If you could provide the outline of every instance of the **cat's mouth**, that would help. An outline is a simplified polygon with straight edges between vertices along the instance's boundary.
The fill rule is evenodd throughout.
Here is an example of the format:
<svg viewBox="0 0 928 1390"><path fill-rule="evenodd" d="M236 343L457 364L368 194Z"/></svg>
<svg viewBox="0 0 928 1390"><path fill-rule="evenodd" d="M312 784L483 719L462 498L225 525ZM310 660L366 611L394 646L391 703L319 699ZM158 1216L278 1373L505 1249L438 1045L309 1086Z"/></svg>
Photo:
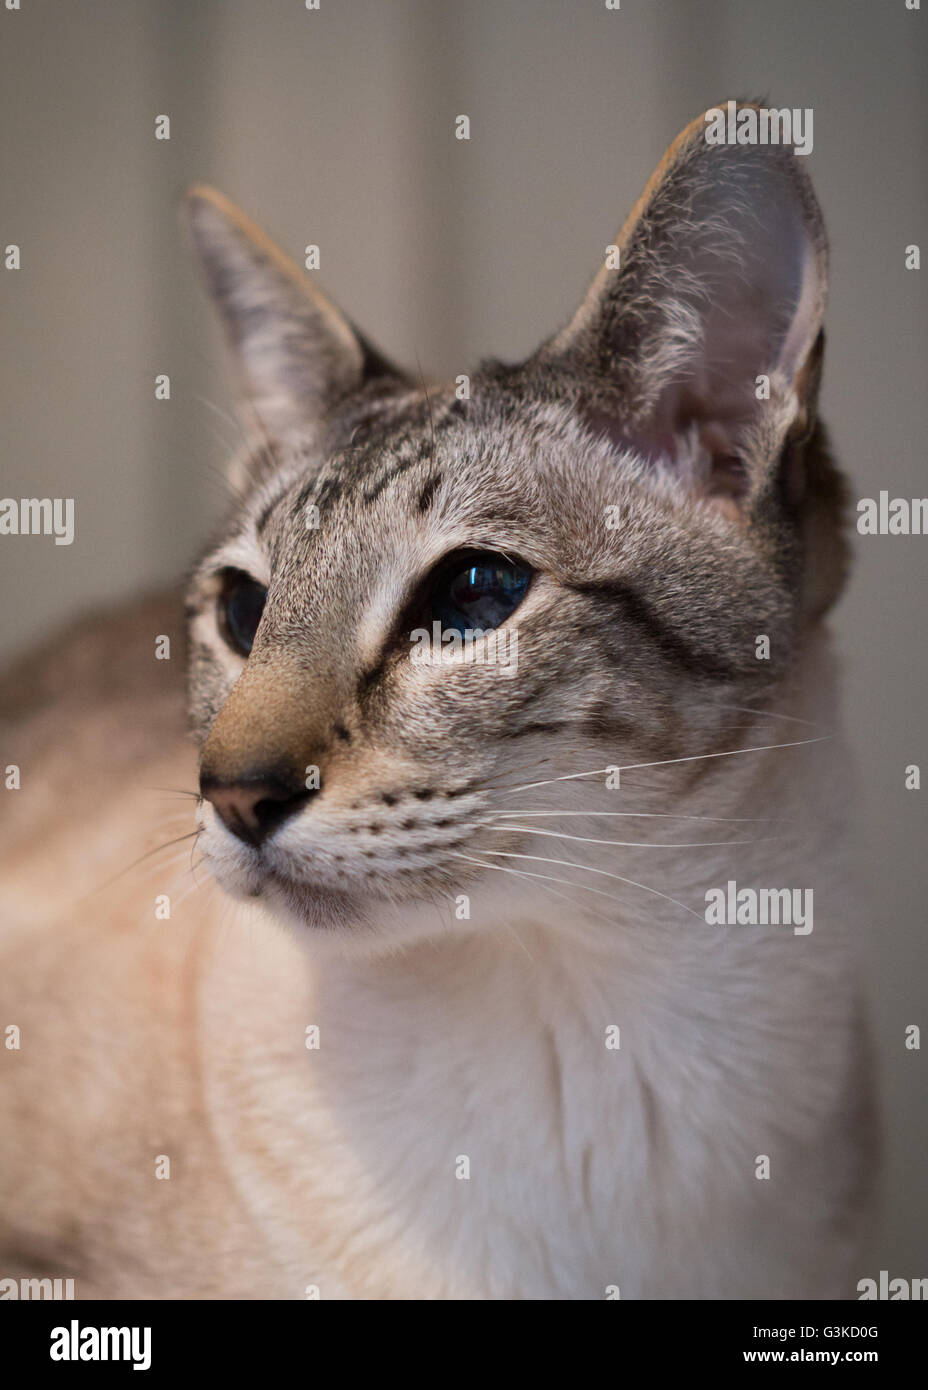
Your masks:
<svg viewBox="0 0 928 1390"><path fill-rule="evenodd" d="M359 862L349 855L322 847L295 855L272 842L259 848L244 845L209 823L202 825L202 845L208 867L222 889L234 898L259 904L276 917L301 929L324 930L360 926L388 914L391 907L401 910L434 901L437 893L447 897L451 870L440 858L426 863L427 856L419 854L415 868L412 864Z"/></svg>
<svg viewBox="0 0 928 1390"><path fill-rule="evenodd" d="M396 811L400 824L392 825L368 812L360 818L328 824L317 821L311 828L294 821L255 843L229 826L209 802L202 802L198 814L201 847L210 870L222 888L235 898L260 902L270 910L313 926L348 917L363 918L371 913L449 899L461 878L463 853L474 833L463 811L453 817L444 809L431 820L419 815L419 837L411 837L412 810Z"/></svg>

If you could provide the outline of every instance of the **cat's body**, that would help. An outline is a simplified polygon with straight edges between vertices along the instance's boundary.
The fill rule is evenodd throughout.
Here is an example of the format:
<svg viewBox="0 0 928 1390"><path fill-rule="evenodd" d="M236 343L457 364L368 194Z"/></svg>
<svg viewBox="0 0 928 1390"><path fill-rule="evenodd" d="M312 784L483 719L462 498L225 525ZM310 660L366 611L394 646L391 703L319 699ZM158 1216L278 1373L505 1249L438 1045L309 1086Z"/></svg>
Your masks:
<svg viewBox="0 0 928 1390"><path fill-rule="evenodd" d="M731 152L717 188L691 127L624 235L625 281L600 280L573 324L522 369L483 368L463 406L451 388L418 389L387 370L322 300L298 308L288 268L211 194L194 200L198 242L273 438L226 536L205 560L190 591L191 708L202 751L199 849L238 906L199 867L195 888L182 843L167 870L156 855L99 891L143 849L138 824L182 835L184 818L155 787L192 787L196 760L181 734L177 685L146 653L172 623L154 611L112 639L139 687L81 716L82 750L66 814L37 799L53 776L60 727L39 716L20 804L6 812L22 831L6 874L0 1022L21 1027L23 1046L3 1062L0 1221L0 1274L74 1274L83 1296L386 1297L852 1297L870 1214L870 1082L854 961L855 892L844 819L850 796L834 714L834 677L821 617L841 586L840 493L814 413L822 289L811 266L824 255L814 201L786 152ZM518 556L532 575L518 602L518 672L477 665L411 667L408 630L443 589L414 583L455 553L516 583ZM713 357L714 321L697 330L701 229L718 227L729 194L735 223L770 177L777 211L758 223L776 248L805 225L810 243L771 290L774 312L754 339L742 327L763 293L728 308L741 337ZM813 930L706 922L706 892L728 885L815 892ZM745 397L708 409L734 362L771 377L768 406L755 417ZM123 765L93 772L111 728L147 704L150 728ZM615 334L614 284L628 289L615 370L595 347L598 317ZM257 585L270 586L247 662L234 644ZM680 235L691 237L670 305L647 322L674 277L666 257ZM730 231L742 271L750 259L744 222ZM332 397L322 411L305 398L307 379ZM171 920L155 920L156 895L172 896ZM302 791L309 769L322 769L322 790Z"/></svg>

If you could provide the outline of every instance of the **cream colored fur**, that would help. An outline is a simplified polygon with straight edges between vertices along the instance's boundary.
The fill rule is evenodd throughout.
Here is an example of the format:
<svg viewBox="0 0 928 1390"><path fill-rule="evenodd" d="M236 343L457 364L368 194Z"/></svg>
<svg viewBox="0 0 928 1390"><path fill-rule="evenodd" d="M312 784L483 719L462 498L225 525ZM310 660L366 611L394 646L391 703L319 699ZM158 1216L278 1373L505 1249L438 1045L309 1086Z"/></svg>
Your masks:
<svg viewBox="0 0 928 1390"><path fill-rule="evenodd" d="M476 930L460 923L429 947L350 958L303 943L255 908L232 904L202 872L192 892L187 844L97 889L149 840L181 833L190 820L153 788L190 785L195 761L179 741L175 752L140 760L129 786L88 819L64 814L4 869L0 1022L22 1028L22 1050L0 1054L4 1123L0 1137L0 1274L75 1276L78 1296L301 1298L315 1285L323 1298L602 1298L616 1284L624 1297L852 1296L868 1219L858 1133L867 1093L865 1042L851 984L850 891L846 865L823 884L820 863L839 835L846 796L835 742L724 759L725 775L700 781L683 809L694 815L780 814L788 823L774 860L830 904L806 939L781 928L758 945L749 928L708 928L656 897L630 899L621 931L603 926L604 899L560 886L572 904L502 873L497 894L475 895ZM816 663L789 713L814 721L827 703L828 669ZM809 730L781 719L758 720L742 746L785 742ZM642 808L663 778L659 768L628 775L622 804ZM655 881L655 852L623 852L617 872L641 882ZM738 850L738 880L765 875L771 856L761 847ZM154 921L154 895L171 890L178 905L170 922ZM661 862L661 891L685 894L686 876ZM576 835L603 835L603 820L578 819ZM754 1159L769 1154L772 1180L756 1180ZM606 1027L621 1026L621 1050L605 1049ZM157 1156L171 1158L171 1179L155 1179ZM305 1049L306 1026L320 1027L320 1049ZM470 1180L455 1177L460 1155L470 1158ZM703 855L695 878L714 880Z"/></svg>

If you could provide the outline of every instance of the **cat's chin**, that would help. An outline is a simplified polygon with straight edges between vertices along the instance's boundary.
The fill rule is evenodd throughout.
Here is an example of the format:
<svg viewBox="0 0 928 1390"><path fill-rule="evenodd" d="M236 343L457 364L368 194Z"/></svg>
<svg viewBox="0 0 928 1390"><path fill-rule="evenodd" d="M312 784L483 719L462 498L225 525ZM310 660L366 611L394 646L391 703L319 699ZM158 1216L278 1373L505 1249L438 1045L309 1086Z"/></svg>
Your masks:
<svg viewBox="0 0 928 1390"><path fill-rule="evenodd" d="M213 872L219 884L231 898L251 904L273 924L285 929L314 952L333 952L336 956L368 960L414 947L418 943L447 933L447 913L436 912L436 901L428 895L414 895L395 902L382 893L352 892L297 883L274 871L260 876L242 871L232 874Z"/></svg>
<svg viewBox="0 0 928 1390"><path fill-rule="evenodd" d="M322 887L311 887L295 883L276 873L266 876L249 896L260 901L270 914L278 920L298 929L330 933L355 930L366 915L362 898L358 895Z"/></svg>
<svg viewBox="0 0 928 1390"><path fill-rule="evenodd" d="M221 887L232 898L249 903L262 909L272 921L307 941L327 940L343 948L349 944L367 951L379 935L375 902L369 895L341 891L322 886L299 884L278 873L258 874L245 872L229 875L224 873L215 875Z"/></svg>
<svg viewBox="0 0 928 1390"><path fill-rule="evenodd" d="M332 932L356 927L365 915L362 896L321 887L298 884L277 873L263 873L240 868L230 873L228 866L213 866L214 876L228 897L261 906L275 919L291 927L304 930Z"/></svg>

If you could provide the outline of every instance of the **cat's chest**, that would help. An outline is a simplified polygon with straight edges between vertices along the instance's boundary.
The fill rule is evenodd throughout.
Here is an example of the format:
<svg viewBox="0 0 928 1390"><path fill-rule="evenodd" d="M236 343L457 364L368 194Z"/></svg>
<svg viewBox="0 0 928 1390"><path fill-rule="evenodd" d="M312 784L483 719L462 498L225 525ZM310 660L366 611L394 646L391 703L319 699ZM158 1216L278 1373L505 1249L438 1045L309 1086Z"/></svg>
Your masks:
<svg viewBox="0 0 928 1390"><path fill-rule="evenodd" d="M671 1278L660 1269L661 1230L672 1224L683 1241L704 1239L716 1207L733 1224L750 1220L752 1165L761 1135L747 1123L753 1101L719 1036L719 1057L707 1022L631 1006L619 986L602 981L585 1000L565 981L563 1008L542 1018L537 991L514 988L510 970L444 988L425 978L418 992L399 998L399 975L387 968L379 990L341 973L278 1001L272 1045L245 1065L233 1054L210 1069L209 1111L227 1163L293 1288L318 1285L322 1296L419 1297L603 1297L613 1285L640 1297L643 1276Z"/></svg>

